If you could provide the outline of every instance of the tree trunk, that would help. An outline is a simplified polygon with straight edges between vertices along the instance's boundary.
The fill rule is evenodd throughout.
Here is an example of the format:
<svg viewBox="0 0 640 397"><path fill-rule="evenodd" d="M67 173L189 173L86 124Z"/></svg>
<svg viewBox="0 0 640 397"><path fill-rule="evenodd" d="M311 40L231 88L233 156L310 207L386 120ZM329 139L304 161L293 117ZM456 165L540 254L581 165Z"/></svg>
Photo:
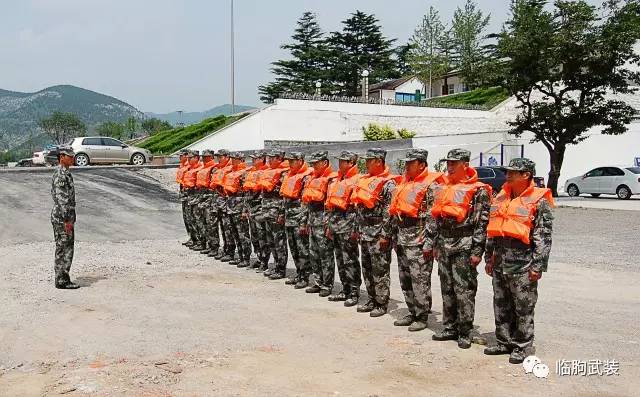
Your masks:
<svg viewBox="0 0 640 397"><path fill-rule="evenodd" d="M552 148L553 149L548 149L550 156L550 170L548 175L548 179L547 186L552 191L553 197L558 197L558 184L561 170L564 158L566 147L565 145L559 145L559 144Z"/></svg>
<svg viewBox="0 0 640 397"><path fill-rule="evenodd" d="M442 95L448 95L448 79L446 75L444 77L442 91Z"/></svg>

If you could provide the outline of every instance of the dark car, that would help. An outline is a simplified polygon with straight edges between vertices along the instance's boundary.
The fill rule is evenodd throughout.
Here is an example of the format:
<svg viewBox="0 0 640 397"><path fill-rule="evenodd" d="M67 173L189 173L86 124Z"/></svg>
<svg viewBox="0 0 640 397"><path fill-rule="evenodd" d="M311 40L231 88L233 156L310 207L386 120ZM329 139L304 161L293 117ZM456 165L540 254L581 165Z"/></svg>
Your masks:
<svg viewBox="0 0 640 397"><path fill-rule="evenodd" d="M482 182L487 184L491 186L493 190L493 194L495 195L501 191L503 185L506 181L506 173L503 169L499 167L490 166L481 166L475 168L478 174L478 179Z"/></svg>
<svg viewBox="0 0 640 397"><path fill-rule="evenodd" d="M31 158L27 158L29 159L22 159L17 162L15 166L16 167L31 167L33 166L33 162Z"/></svg>

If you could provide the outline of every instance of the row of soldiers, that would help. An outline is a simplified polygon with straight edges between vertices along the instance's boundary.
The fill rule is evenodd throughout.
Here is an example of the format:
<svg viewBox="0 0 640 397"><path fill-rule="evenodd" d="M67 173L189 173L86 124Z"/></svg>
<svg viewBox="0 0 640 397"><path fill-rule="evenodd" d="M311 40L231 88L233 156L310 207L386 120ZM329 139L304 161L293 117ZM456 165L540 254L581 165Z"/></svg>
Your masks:
<svg viewBox="0 0 640 397"><path fill-rule="evenodd" d="M395 326L407 326L410 331L425 330L432 303L431 278L433 263L437 260L443 301L442 330L431 337L436 341L456 340L460 349L471 347L478 268L484 254L486 273L493 278L495 320L497 345L485 348L485 355L509 354L511 363L522 363L534 339L534 310L537 298L537 283L547 266L551 244L553 200L549 190L534 187L535 164L527 159L514 159L506 169L508 176L503 190L492 200L492 187L478 181L477 171L469 165L471 152L456 148L447 154L447 174L429 171L426 150L414 149L406 154L404 176L393 175L386 163L386 151L375 147L364 154L366 174L358 172L358 154L344 150L338 157L339 168L334 171L326 151L313 152L307 160L302 152L256 151L251 156L251 165L245 164L245 155L239 152L183 151L176 177L180 187L185 225L191 239L184 244L194 250L239 267L254 268L272 280L284 279L289 252L295 265L295 275L284 283L334 301L341 301L348 307L358 305L362 278L369 298L356 309L378 318L387 312L390 293L390 267L392 251L397 255L400 283L410 314L394 322ZM340 291L333 293L336 266L342 286ZM252 250L258 260L250 262Z"/></svg>

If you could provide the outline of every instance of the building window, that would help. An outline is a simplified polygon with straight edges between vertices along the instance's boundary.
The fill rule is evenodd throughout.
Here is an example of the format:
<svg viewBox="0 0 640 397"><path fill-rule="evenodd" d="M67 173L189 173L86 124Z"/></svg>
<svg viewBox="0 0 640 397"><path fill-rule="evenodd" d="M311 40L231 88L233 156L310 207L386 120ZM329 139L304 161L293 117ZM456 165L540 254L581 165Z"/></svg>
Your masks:
<svg viewBox="0 0 640 397"><path fill-rule="evenodd" d="M448 84L448 94L450 95L455 93L455 84Z"/></svg>
<svg viewBox="0 0 640 397"><path fill-rule="evenodd" d="M415 94L396 92L395 95L395 101L398 102L414 102L415 100Z"/></svg>

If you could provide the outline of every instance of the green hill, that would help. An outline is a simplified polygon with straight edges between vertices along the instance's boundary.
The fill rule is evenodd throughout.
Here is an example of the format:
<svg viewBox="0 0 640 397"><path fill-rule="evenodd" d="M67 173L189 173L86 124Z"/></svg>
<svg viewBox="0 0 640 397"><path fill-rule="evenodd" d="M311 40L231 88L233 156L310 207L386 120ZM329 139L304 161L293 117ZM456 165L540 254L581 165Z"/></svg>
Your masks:
<svg viewBox="0 0 640 397"><path fill-rule="evenodd" d="M159 132L144 140L136 145L145 148L156 154L170 154L201 139L246 116L249 113L244 113L236 116L228 116L220 115L212 118L206 119L199 123L185 127L168 130Z"/></svg>
<svg viewBox="0 0 640 397"><path fill-rule="evenodd" d="M198 123L206 119L222 115L228 116L232 114L232 108L230 104L224 104L202 112L185 112L181 115L177 112L162 114L153 113L149 112L145 113L146 116L156 118L168 122L173 125L178 125L181 121L185 125L190 125ZM241 105L235 105L235 113L240 113L250 111L256 108L253 107Z"/></svg>
<svg viewBox="0 0 640 397"><path fill-rule="evenodd" d="M501 87L494 87L486 89L477 89L467 92L458 94L454 94L442 97L437 97L427 100L428 103L435 103L445 105L475 105L480 106L488 110L496 106L509 97L507 90Z"/></svg>
<svg viewBox="0 0 640 397"><path fill-rule="evenodd" d="M86 124L90 131L95 126L106 121L123 122L131 116L141 119L144 115L134 107L115 98L92 91L69 85L60 85L47 88L34 93L24 93L4 90L0 89L0 149L9 149L23 145L28 138L41 134L37 127L38 120L49 116L55 111L74 113Z"/></svg>

